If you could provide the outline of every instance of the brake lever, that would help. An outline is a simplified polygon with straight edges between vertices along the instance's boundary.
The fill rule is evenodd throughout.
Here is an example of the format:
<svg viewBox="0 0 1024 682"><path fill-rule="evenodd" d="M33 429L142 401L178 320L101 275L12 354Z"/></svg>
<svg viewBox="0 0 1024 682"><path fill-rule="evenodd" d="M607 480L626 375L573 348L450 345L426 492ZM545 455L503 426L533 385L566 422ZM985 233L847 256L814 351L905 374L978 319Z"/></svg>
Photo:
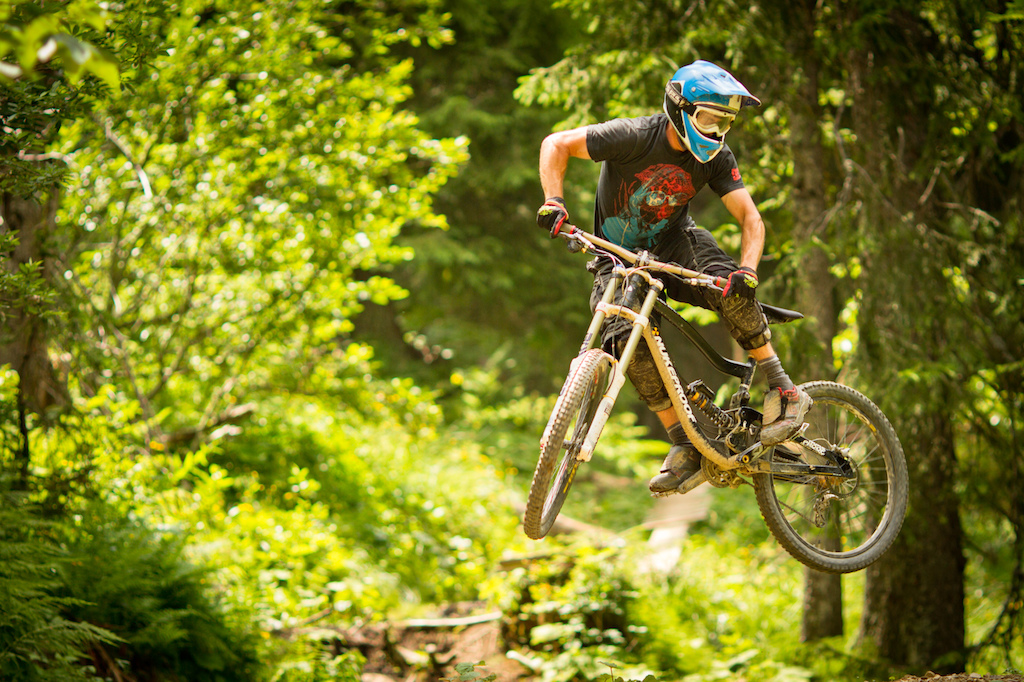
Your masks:
<svg viewBox="0 0 1024 682"><path fill-rule="evenodd" d="M581 230L574 225L568 224L563 226L559 231L558 236L562 236L565 240L567 250L573 253L579 253L587 250L589 244L580 236Z"/></svg>

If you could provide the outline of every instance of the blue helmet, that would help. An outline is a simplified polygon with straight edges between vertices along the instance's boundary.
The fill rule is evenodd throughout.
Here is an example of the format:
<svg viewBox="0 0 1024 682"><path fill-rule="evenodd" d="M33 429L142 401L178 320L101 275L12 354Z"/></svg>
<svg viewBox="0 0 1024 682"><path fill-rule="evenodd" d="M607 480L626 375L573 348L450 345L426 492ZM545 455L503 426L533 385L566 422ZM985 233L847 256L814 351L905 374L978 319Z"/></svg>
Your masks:
<svg viewBox="0 0 1024 682"><path fill-rule="evenodd" d="M756 106L761 104L734 76L715 64L701 59L679 69L671 78L666 87L664 109L681 141L697 160L704 164L710 161L724 148L724 137L737 113L745 106Z"/></svg>

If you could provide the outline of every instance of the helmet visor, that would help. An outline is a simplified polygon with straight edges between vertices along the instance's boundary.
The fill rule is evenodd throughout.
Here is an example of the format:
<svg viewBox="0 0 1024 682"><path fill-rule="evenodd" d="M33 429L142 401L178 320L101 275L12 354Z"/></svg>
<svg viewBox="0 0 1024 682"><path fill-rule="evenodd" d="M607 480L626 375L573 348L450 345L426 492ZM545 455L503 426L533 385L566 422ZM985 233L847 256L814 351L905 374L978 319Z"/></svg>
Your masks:
<svg viewBox="0 0 1024 682"><path fill-rule="evenodd" d="M735 117L734 113L702 105L697 105L690 117L696 129L706 135L724 135L730 128Z"/></svg>

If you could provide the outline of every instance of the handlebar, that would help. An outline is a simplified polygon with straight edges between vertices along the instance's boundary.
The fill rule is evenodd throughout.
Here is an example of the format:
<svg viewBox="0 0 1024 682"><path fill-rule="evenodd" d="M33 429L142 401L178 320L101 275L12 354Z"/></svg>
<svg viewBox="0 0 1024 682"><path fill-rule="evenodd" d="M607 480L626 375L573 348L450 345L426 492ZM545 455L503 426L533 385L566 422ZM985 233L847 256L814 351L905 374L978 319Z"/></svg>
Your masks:
<svg viewBox="0 0 1024 682"><path fill-rule="evenodd" d="M721 290L728 283L725 278L712 276L682 267L676 264L656 260L647 252L642 252L643 256L623 247L584 231L574 225L564 224L554 236L560 236L565 239L570 250L597 253L609 253L635 266L662 271L689 279L691 285Z"/></svg>

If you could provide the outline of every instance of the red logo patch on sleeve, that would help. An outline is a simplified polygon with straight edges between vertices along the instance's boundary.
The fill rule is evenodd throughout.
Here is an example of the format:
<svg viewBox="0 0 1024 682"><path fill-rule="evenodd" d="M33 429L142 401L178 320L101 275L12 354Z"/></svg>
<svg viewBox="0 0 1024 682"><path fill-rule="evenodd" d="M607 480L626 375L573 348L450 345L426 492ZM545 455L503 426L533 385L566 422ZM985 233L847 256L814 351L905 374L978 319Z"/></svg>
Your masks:
<svg viewBox="0 0 1024 682"><path fill-rule="evenodd" d="M731 172L732 172L732 179L737 182L741 180L741 177L739 169L734 167Z"/></svg>

